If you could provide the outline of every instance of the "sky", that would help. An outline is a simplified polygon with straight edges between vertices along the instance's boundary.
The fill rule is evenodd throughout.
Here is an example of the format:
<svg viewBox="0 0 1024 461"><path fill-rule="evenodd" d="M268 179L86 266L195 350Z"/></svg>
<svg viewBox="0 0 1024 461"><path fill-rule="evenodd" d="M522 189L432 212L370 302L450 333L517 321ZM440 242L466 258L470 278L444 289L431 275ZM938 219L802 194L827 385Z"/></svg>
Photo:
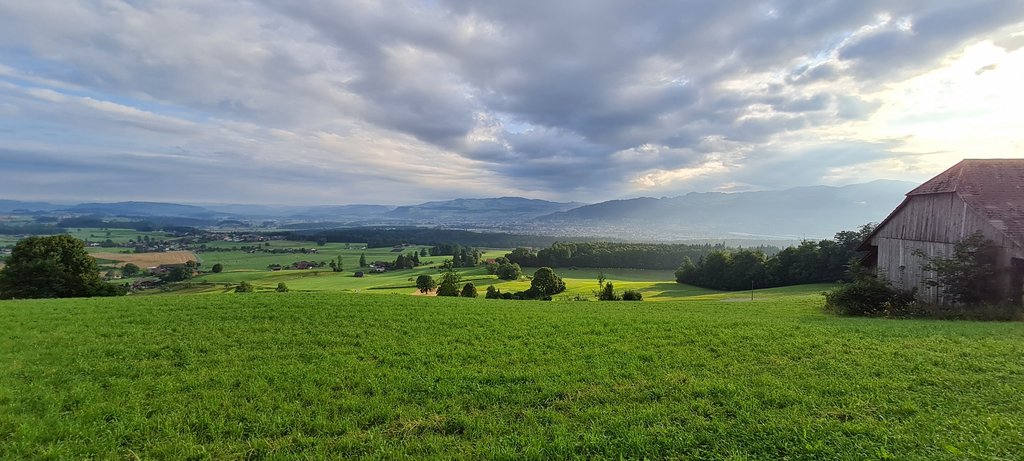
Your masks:
<svg viewBox="0 0 1024 461"><path fill-rule="evenodd" d="M68 202L143 200L201 203L323 204L407 204L461 197L520 196L550 200L591 202L641 196L673 196L692 191L750 191L821 184L842 185L887 178L921 182L965 158L1024 158L1024 2L1016 0L573 1L216 0L0 0L0 198Z"/></svg>

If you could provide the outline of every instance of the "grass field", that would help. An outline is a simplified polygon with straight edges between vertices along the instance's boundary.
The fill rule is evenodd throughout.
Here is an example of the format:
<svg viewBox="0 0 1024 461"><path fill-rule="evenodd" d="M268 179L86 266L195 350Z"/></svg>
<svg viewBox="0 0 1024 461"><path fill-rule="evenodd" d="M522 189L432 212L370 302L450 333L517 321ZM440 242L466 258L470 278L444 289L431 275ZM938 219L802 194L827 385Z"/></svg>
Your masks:
<svg viewBox="0 0 1024 461"><path fill-rule="evenodd" d="M268 249L302 249L317 249L317 254L287 253L274 254L266 252L249 253L245 251L231 251L203 252L198 255L202 258L203 267L207 268L216 263L222 264L225 271L248 270L265 270L269 264L280 264L286 266L298 261L329 261L341 255L344 267L351 271L358 270L358 263L361 254L365 254L368 264L378 260L392 262L399 255L421 250L421 246L409 247L395 253L391 247L363 249L366 244L356 243L345 244L339 243L329 243L319 247L313 242L279 241L271 241L269 246L262 247ZM207 246L231 249L254 244L223 242L210 242ZM422 257L424 263L440 262L451 257Z"/></svg>
<svg viewBox="0 0 1024 461"><path fill-rule="evenodd" d="M138 241L144 236L148 236L152 239L160 240L173 239L164 232L147 232L137 231L133 229L107 228L69 228L66 233L87 242L102 242L108 239L114 243L121 244L126 243L131 240Z"/></svg>
<svg viewBox="0 0 1024 461"><path fill-rule="evenodd" d="M415 278L423 274L438 277L438 267L432 265L408 270L391 271L380 274L367 274L361 278L354 277L355 267L338 274L327 270L289 270L279 271L257 270L239 270L217 274L207 274L193 279L198 283L239 283L246 280L262 290L273 290L279 282L284 282L293 291L366 291L408 294L415 291ZM597 274L604 271L606 278L615 285L616 292L631 289L637 290L644 294L645 300L656 301L668 300L719 292L676 283L673 272L630 269L560 269L555 270L566 282L567 288L558 298L572 298L578 296L596 299L594 294L598 289ZM506 281L487 274L485 269L481 267L459 270L464 282L473 282L481 293L490 284L503 291L521 291L530 288L530 281L525 278L517 281ZM536 268L524 268L524 275L532 275ZM209 292L224 292L222 288L210 287ZM440 262L444 257L435 257L432 262ZM828 287L822 284L820 291ZM745 296L748 292L734 295Z"/></svg>
<svg viewBox="0 0 1024 461"><path fill-rule="evenodd" d="M817 287L768 290L755 302L728 302L734 295L716 294L663 303L530 302L318 293L255 294L0 302L0 459L217 459L352 458L533 459L574 458L812 459L1022 459L1024 445L1024 324L838 318L821 313Z"/></svg>

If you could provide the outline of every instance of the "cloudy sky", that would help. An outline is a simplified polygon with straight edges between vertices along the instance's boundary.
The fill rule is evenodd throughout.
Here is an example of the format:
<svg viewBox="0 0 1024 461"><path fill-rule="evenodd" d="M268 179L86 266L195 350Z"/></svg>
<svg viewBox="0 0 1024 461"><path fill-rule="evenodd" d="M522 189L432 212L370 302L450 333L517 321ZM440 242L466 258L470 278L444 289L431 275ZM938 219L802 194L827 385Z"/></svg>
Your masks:
<svg viewBox="0 0 1024 461"><path fill-rule="evenodd" d="M1024 157L1024 1L972 0L559 1L183 0L0 0L0 198L63 201L161 200L181 202L311 204L377 203L400 204L459 197L519 196L592 202L623 197L676 195L690 191L743 191L820 184L849 184L883 178L922 181L965 157Z"/></svg>

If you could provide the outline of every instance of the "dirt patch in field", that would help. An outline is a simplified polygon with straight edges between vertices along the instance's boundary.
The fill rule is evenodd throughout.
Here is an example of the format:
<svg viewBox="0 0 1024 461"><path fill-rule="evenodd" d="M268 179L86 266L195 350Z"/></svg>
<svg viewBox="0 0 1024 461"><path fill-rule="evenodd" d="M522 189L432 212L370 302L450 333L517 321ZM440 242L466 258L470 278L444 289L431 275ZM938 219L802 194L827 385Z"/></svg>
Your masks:
<svg viewBox="0 0 1024 461"><path fill-rule="evenodd" d="M411 294L418 296L436 296L436 290L432 290L426 293L424 293L418 290L414 290Z"/></svg>
<svg viewBox="0 0 1024 461"><path fill-rule="evenodd" d="M188 261L197 261L196 256L190 251L172 251L168 252L140 253L92 253L93 258L118 261L117 266L122 266L128 263L132 263L144 269L158 266L162 264L183 264Z"/></svg>

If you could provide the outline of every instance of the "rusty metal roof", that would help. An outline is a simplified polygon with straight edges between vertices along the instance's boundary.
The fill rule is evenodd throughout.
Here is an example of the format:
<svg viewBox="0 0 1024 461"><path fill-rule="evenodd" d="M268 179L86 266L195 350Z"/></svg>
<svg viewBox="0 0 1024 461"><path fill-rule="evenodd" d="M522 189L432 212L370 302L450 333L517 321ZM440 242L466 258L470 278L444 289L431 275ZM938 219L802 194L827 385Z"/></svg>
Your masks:
<svg viewBox="0 0 1024 461"><path fill-rule="evenodd" d="M1024 159L970 159L962 161L906 194L909 200L912 196L941 193L956 193L977 213L1019 245L1024 247Z"/></svg>

